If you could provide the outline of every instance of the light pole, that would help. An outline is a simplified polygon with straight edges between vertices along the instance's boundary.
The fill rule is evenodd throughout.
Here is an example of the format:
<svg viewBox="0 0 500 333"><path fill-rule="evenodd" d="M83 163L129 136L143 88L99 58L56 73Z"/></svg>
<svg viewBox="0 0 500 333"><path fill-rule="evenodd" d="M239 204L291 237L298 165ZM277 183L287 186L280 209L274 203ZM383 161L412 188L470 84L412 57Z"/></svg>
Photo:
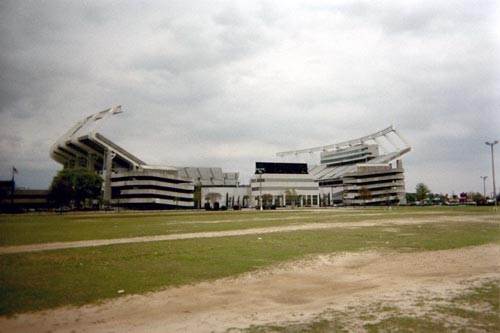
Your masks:
<svg viewBox="0 0 500 333"><path fill-rule="evenodd" d="M490 146L491 150L492 166L493 187L493 188L495 207L497 207L497 202L496 187L495 178L494 159L494 145L498 143L498 140L493 141L495 142L485 142L486 145Z"/></svg>
<svg viewBox="0 0 500 333"><path fill-rule="evenodd" d="M485 201L486 199L486 193L485 186L485 182L488 177L486 176L480 176L480 177L483 181L483 194Z"/></svg>
<svg viewBox="0 0 500 333"><path fill-rule="evenodd" d="M256 168L256 172L259 174L259 189L260 193L259 196L259 200L260 210L263 210L262 203L262 173L266 170L263 168Z"/></svg>

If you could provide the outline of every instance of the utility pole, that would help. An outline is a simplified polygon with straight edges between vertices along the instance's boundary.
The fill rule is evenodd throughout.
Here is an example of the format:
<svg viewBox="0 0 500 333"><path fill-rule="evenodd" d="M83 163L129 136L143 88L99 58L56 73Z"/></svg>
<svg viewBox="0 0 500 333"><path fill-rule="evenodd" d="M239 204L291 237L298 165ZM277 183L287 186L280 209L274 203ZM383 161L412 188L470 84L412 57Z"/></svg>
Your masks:
<svg viewBox="0 0 500 333"><path fill-rule="evenodd" d="M494 159L494 145L498 143L498 140L493 141L495 142L485 142L486 145L490 146L491 150L492 168L493 185L493 189L495 206L496 208L498 204L497 202L496 185L495 178Z"/></svg>

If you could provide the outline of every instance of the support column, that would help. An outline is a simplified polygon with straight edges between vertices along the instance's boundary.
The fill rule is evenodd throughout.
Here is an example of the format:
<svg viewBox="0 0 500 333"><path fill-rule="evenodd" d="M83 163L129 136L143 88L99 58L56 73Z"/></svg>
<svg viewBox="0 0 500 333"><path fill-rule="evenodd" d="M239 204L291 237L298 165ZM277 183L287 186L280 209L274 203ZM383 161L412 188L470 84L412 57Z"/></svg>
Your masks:
<svg viewBox="0 0 500 333"><path fill-rule="evenodd" d="M96 155L92 153L89 153L87 159L87 169L90 171L95 171L94 168L95 161L96 159Z"/></svg>
<svg viewBox="0 0 500 333"><path fill-rule="evenodd" d="M109 204L111 200L111 187L112 165L112 161L116 154L115 152L108 149L105 149L104 164L104 168L103 172L104 178L104 184L103 199L105 203Z"/></svg>

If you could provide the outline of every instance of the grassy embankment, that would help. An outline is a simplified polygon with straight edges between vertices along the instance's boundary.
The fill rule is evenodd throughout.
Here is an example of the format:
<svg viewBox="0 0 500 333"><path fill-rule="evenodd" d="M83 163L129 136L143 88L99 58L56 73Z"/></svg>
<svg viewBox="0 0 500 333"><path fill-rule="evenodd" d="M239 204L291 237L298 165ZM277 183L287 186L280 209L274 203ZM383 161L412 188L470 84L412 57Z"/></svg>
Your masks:
<svg viewBox="0 0 500 333"><path fill-rule="evenodd" d="M494 242L499 242L498 223L484 223L440 222L417 225L401 225L388 231L386 227L369 227L352 229L340 228L317 231L302 231L246 236L183 240L103 246L94 248L82 248L31 253L0 255L0 314L5 315L66 305L81 305L118 296L117 290L125 290L125 294L139 294L164 288L235 275L312 254L354 251L377 248L403 249L409 251L448 249ZM141 228L147 229L147 234L157 234L214 230L214 226L229 229L280 225L294 223L359 221L373 218L379 220L408 217L417 218L430 218L444 214L450 216L450 210L410 210L402 209L397 211L367 210L317 213L313 212L233 213L197 214L192 213L118 216L82 215L57 217L53 216L20 216L18 221L11 217L1 219L2 245L13 244L26 244L31 238L35 244L42 241L30 232L45 234L44 241L53 241L141 236ZM451 215L478 214L492 214L485 211L474 209L463 211L453 211ZM221 221L226 219L233 222L205 223L186 223L204 221ZM99 225L107 231L99 233ZM497 213L491 220L496 221ZM46 224L40 227L35 223ZM70 238L64 232L71 233ZM10 236L17 240L11 241Z"/></svg>

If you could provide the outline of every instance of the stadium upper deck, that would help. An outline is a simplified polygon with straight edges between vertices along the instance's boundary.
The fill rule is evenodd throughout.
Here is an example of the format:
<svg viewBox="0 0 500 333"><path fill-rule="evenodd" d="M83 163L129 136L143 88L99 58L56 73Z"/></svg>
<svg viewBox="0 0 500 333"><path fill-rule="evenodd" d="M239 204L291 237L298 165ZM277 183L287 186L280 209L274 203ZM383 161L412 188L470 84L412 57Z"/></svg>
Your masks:
<svg viewBox="0 0 500 333"><path fill-rule="evenodd" d="M309 163L309 172L327 195L349 204L358 204L365 203L378 204L388 202L405 202L404 171L402 165L402 157L411 151L411 147L394 126L390 126L380 131L359 138L334 144L311 148L277 153L277 156L284 158L289 157L296 159L312 159L312 163ZM320 159L315 155L320 153Z"/></svg>
<svg viewBox="0 0 500 333"><path fill-rule="evenodd" d="M122 113L121 107L117 106L91 115L80 121L62 136L57 141L51 148L50 153L51 157L66 168L82 167L99 173L104 177L103 194L103 200L111 204L136 208L146 208L193 207L194 187L196 183L202 186L237 186L239 173L223 173L221 168L203 168L160 166L149 165L98 132L103 123L111 116Z"/></svg>

